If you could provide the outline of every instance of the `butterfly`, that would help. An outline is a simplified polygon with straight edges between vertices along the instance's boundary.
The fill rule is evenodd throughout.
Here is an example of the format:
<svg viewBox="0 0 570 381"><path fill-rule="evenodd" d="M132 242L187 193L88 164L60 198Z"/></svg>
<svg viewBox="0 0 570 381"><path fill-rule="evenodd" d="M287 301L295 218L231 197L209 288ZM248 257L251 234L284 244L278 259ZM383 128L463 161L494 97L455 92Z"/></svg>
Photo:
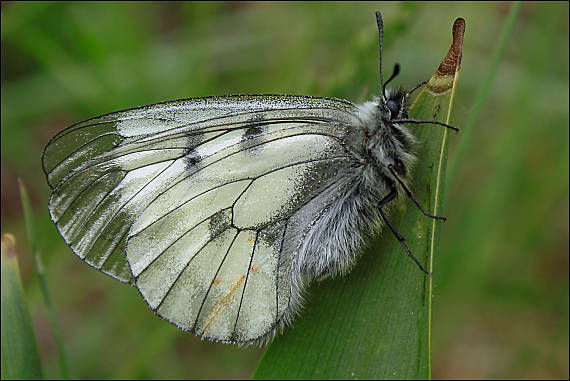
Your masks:
<svg viewBox="0 0 570 381"><path fill-rule="evenodd" d="M311 281L349 272L368 240L385 224L402 244L404 250L423 272L430 274L412 254L401 235L389 221L385 208L402 193L408 196L428 218L445 219L426 212L405 183L414 160L417 142L405 123L432 123L456 129L440 122L410 119L407 114L407 98L425 81L407 93L385 87L399 72L398 64L385 84L381 76L383 25L381 14L376 12L380 46L381 95L359 106L342 99L287 95L228 95L170 101L109 113L74 124L52 138L43 152L42 165L52 191L49 203L50 216L66 242L83 261L118 280L134 285L154 312L180 328L210 340L247 344L268 342L278 328L290 323L302 305L302 296Z"/></svg>

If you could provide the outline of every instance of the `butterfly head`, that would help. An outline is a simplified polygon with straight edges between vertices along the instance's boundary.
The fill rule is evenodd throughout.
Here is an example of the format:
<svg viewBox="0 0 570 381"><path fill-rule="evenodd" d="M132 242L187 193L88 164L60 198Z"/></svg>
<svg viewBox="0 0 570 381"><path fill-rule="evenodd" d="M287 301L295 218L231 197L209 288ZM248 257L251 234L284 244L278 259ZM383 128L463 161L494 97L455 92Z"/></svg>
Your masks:
<svg viewBox="0 0 570 381"><path fill-rule="evenodd" d="M408 104L406 94L402 88L389 88L385 89L384 93L379 102L379 106L382 110L384 115L386 115L386 121L388 122L394 120L403 118L407 118L408 114L407 115Z"/></svg>

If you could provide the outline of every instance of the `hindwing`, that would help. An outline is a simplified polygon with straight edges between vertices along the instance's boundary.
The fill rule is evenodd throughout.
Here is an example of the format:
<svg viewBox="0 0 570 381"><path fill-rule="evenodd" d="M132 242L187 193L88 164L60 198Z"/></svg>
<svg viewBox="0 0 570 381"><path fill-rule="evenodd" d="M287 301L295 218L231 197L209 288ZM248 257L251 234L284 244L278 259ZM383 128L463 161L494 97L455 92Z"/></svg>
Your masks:
<svg viewBox="0 0 570 381"><path fill-rule="evenodd" d="M178 326L210 339L241 342L263 337L279 322L290 307L291 290L290 277L292 263L306 231L335 195L335 184L358 163L345 138L357 121L355 108L351 103L335 99L277 95L198 98L168 102L117 112L86 120L70 127L54 137L44 151L43 166L52 191L49 207L52 218L68 244L82 260L117 279L134 283L153 310Z"/></svg>

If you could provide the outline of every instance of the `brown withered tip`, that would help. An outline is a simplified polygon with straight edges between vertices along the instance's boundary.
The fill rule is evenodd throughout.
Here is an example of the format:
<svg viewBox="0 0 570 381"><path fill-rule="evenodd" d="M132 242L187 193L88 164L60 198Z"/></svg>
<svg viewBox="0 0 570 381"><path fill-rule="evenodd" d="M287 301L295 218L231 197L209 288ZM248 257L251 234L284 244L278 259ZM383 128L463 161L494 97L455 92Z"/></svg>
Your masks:
<svg viewBox="0 0 570 381"><path fill-rule="evenodd" d="M436 75L439 76L455 75L456 71L459 70L460 65L462 56L462 51L463 41L465 30L465 21L462 17L455 20L452 31L453 41L451 46L446 56L441 63L437 71Z"/></svg>
<svg viewBox="0 0 570 381"><path fill-rule="evenodd" d="M16 257L15 241L15 237L11 234L7 233L2 235L1 240L1 252L3 257L6 258L11 258Z"/></svg>

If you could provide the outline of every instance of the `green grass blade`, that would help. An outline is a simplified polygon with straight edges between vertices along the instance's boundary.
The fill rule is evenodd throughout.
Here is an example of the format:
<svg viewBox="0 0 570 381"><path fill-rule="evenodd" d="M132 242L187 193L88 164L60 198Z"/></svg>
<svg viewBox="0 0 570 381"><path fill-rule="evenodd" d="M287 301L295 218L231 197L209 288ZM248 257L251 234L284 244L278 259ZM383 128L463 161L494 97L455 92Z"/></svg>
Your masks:
<svg viewBox="0 0 570 381"><path fill-rule="evenodd" d="M1 379L42 379L41 365L28 309L24 297L18 262L15 249L15 240L13 236L6 234L2 236L1 249L1 310Z"/></svg>
<svg viewBox="0 0 570 381"><path fill-rule="evenodd" d="M54 338L59 352L59 364L62 379L69 379L69 375L67 363L60 330L52 303L38 247L37 241L37 237L32 209L30 203L27 191L23 182L19 179L18 181L26 225L33 253L36 271L38 276L40 287L47 309Z"/></svg>
<svg viewBox="0 0 570 381"><path fill-rule="evenodd" d="M457 171L461 164L471 141L474 131L474 127L478 121L495 79L496 75L514 28L521 6L521 2L514 2L511 7L491 60L489 67L476 95L472 111L469 115L467 122L462 126L461 135L461 139L458 143L453 162L451 163L447 179L447 183L451 186L456 178Z"/></svg>
<svg viewBox="0 0 570 381"><path fill-rule="evenodd" d="M433 277L424 275L407 256L399 243L388 229L384 230L364 254L350 274L345 277L318 282L311 287L305 310L299 319L269 346L259 365L254 379L319 378L425 379L431 376L430 350ZM421 143L411 185L412 190L424 208L433 213L440 213L446 164L448 130L440 126L424 124L410 126ZM464 21L458 18L454 26L454 43L439 69L415 100L410 111L411 117L449 123L462 48ZM440 223L423 216L409 199L401 199L391 212L391 221L407 239L408 245L417 258L433 271Z"/></svg>

